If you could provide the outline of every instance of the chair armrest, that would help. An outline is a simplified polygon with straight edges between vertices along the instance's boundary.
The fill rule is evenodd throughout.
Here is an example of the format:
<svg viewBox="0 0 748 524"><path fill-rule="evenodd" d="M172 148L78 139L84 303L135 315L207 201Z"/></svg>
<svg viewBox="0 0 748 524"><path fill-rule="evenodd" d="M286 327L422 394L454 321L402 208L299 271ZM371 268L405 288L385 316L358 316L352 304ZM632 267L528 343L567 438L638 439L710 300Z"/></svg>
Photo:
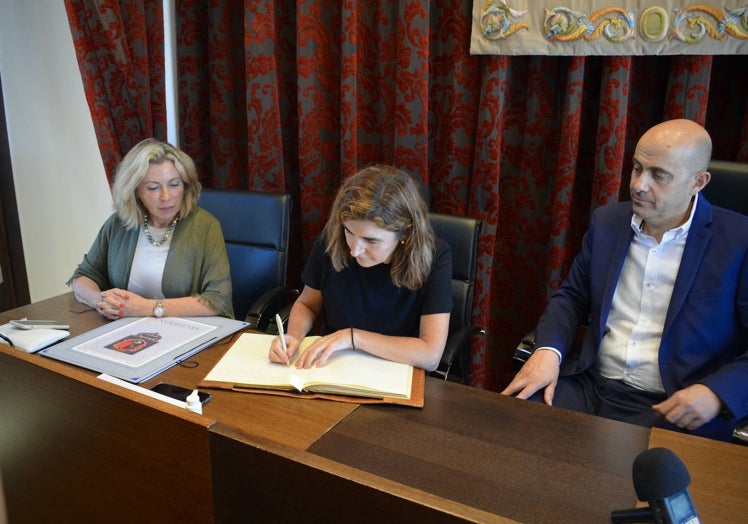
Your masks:
<svg viewBox="0 0 748 524"><path fill-rule="evenodd" d="M292 302L285 305L275 312L280 316L284 328L284 332L287 332L288 326L288 322L293 302ZM279 335L278 328L276 322L270 321L264 331L269 334L275 335Z"/></svg>
<svg viewBox="0 0 748 524"><path fill-rule="evenodd" d="M480 327L474 326L465 326L448 337L440 362L439 368L429 375L448 380L456 380L462 382L466 377L455 377L450 374L455 363L462 355L462 350L467 347L471 337L477 335L486 335L486 331ZM460 369L461 374L466 375L468 369Z"/></svg>
<svg viewBox="0 0 748 524"><path fill-rule="evenodd" d="M515 371L519 370L534 352L536 348L536 333L535 328L524 336L515 350L513 357L513 366ZM579 325L573 342L570 351L564 356L564 360L574 359L578 358L579 347L581 348L584 336L590 322L588 318Z"/></svg>
<svg viewBox="0 0 748 524"><path fill-rule="evenodd" d="M732 441L734 443L740 444L744 446L748 446L748 418L742 418L738 423L736 427L733 432L733 436Z"/></svg>
<svg viewBox="0 0 748 524"><path fill-rule="evenodd" d="M283 307L292 302L300 294L298 289L285 286L278 286L262 294L252 305L246 316L245 320L248 324L248 328L260 331L267 331L270 325L274 325L271 321L274 317Z"/></svg>
<svg viewBox="0 0 748 524"><path fill-rule="evenodd" d="M516 372L518 371L535 351L535 330L532 330L524 336L519 344L515 349L513 357L513 366Z"/></svg>

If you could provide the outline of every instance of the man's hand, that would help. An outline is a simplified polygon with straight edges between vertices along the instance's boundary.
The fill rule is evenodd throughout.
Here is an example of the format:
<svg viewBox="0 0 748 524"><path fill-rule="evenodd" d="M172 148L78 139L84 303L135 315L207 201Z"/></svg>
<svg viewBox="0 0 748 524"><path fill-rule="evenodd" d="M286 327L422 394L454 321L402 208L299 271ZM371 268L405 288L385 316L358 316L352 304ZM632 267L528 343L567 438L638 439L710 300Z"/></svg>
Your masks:
<svg viewBox="0 0 748 524"><path fill-rule="evenodd" d="M697 428L717 416L721 408L721 402L718 396L708 387L702 384L695 384L676 392L666 400L653 406L653 409L663 416L667 421L681 428L692 430Z"/></svg>
<svg viewBox="0 0 748 524"><path fill-rule="evenodd" d="M521 399L527 399L541 389L546 388L543 397L546 404L551 405L554 396L560 368L560 362L557 354L549 349L538 348L530 357L520 370L512 381L500 394L507 395L515 395Z"/></svg>

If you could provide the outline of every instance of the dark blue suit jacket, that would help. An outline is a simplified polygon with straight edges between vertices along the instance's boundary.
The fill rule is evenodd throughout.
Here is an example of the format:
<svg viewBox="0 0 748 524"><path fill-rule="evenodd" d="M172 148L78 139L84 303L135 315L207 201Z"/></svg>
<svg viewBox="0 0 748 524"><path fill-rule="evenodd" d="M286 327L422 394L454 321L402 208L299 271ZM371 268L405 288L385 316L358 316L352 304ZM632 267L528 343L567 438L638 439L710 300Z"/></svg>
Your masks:
<svg viewBox="0 0 748 524"><path fill-rule="evenodd" d="M748 217L712 205L700 194L688 236L667 314L659 352L659 369L667 396L694 383L704 383L717 394L729 411L728 417L717 417L694 433L728 439L734 422L748 414L748 261ZM564 356L561 368L561 375L580 373L593 365L597 357L614 293L633 234L631 223L632 210L629 201L600 207L594 212L580 252L561 286L553 293L536 329L536 347L547 346L557 348ZM590 319L579 353L569 355L579 325Z"/></svg>

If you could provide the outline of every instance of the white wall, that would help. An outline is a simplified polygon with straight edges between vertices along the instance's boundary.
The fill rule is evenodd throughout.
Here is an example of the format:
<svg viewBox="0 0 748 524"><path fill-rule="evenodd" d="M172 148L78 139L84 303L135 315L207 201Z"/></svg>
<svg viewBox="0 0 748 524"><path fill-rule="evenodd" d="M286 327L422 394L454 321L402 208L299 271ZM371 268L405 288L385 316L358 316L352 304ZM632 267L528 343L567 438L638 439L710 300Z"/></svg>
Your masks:
<svg viewBox="0 0 748 524"><path fill-rule="evenodd" d="M100 226L112 211L111 197L82 85L64 5L61 0L0 0L0 74L2 81L13 171L31 300L37 301L69 291L65 283L89 247Z"/></svg>

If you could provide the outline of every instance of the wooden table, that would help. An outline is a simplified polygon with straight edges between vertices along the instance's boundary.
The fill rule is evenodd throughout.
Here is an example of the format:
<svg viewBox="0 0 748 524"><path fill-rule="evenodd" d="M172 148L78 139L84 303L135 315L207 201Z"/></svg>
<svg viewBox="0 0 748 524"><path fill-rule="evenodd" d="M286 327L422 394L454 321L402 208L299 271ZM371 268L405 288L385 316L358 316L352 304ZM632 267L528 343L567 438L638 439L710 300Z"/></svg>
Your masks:
<svg viewBox="0 0 748 524"><path fill-rule="evenodd" d="M482 510L524 522L604 522L612 510L634 506L636 499L631 478L631 465L636 455L647 447L648 429L553 408L447 383L431 381L425 394L428 402L422 411L383 409L379 407L363 407L348 417L345 425L338 425L312 445L308 451Z"/></svg>
<svg viewBox="0 0 748 524"><path fill-rule="evenodd" d="M748 448L661 430L653 430L552 408L428 378L424 409L329 402L211 390L213 397L201 416L98 379L97 373L44 357L0 346L0 458L10 522L83 521L130 522L135 521L234 522L247 520L369 522L388 520L503 522L609 522L610 510L632 508L636 503L631 477L632 458L648 447L670 447L684 460L692 476L691 495L704 522L733 522L746 515ZM67 294L0 315L0 324L19 317L49 318L70 323L73 337L105 323L95 312L84 309ZM232 343L232 337L192 357L199 367L174 367L142 385L149 387L161 381L192 388L204 377Z"/></svg>
<svg viewBox="0 0 748 524"><path fill-rule="evenodd" d="M670 449L676 453L688 469L691 479L689 490L697 512L705 524L720 522L731 523L748 520L748 447L736 444L716 441L656 428L651 431L648 448L661 447Z"/></svg>
<svg viewBox="0 0 748 524"><path fill-rule="evenodd" d="M281 446L303 450L359 405L310 401L212 390L213 397L201 416L98 379L98 373L36 354L27 354L0 344L0 461L10 522L46 522L59 520L98 522L162 521L211 522L213 513L211 465L208 431L219 420L229 421L232 428L259 438L271 438ZM23 317L53 319L69 324L72 337L107 323L95 312L77 303L69 293L0 314L0 324ZM142 384L146 388L162 381L194 388L229 347L230 338L192 357L198 368L177 366Z"/></svg>

